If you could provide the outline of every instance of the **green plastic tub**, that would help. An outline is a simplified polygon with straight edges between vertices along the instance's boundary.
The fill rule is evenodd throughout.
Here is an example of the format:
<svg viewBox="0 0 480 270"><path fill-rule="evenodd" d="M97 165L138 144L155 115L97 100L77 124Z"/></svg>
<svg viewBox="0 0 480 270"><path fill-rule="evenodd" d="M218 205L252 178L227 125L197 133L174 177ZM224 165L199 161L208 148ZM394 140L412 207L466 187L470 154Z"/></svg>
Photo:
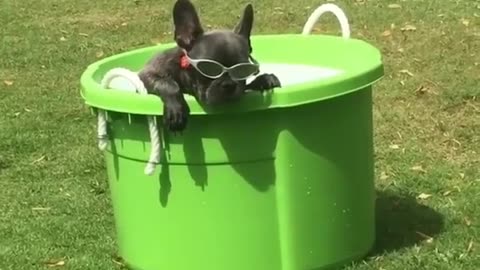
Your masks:
<svg viewBox="0 0 480 270"><path fill-rule="evenodd" d="M162 159L152 176L145 175L143 170L150 153L150 140L146 115L156 115L161 124L162 104L158 97L104 89L100 85L103 76L112 68L123 67L137 72L155 53L175 45L165 44L131 51L103 59L89 66L81 77L82 96L89 107L108 111L109 145L104 153L114 214L119 254L133 270L316 270L333 268L363 257L368 253L374 242L374 176L372 122L372 85L383 76L382 56L377 49L362 40L322 35L285 34L252 36L253 55L262 65L263 71L276 73L284 86L269 94L250 93L234 105L207 112L190 96L186 97L191 110L190 120L183 135L175 136L162 129L163 143Z"/></svg>

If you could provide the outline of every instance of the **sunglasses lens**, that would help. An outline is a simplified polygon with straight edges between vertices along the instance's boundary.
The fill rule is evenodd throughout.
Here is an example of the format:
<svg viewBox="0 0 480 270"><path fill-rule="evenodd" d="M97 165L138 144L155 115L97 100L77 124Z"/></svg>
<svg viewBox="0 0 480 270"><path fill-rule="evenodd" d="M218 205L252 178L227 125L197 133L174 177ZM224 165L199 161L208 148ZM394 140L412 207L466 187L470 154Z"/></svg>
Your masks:
<svg viewBox="0 0 480 270"><path fill-rule="evenodd" d="M219 75L223 72L223 68L219 65L212 62L206 61L201 61L197 63L197 66L198 70L205 74L205 75L215 77Z"/></svg>
<svg viewBox="0 0 480 270"><path fill-rule="evenodd" d="M244 79L254 74L258 71L258 66L251 64L244 64L246 65L241 65L237 66L231 70L230 69L230 74L233 79Z"/></svg>

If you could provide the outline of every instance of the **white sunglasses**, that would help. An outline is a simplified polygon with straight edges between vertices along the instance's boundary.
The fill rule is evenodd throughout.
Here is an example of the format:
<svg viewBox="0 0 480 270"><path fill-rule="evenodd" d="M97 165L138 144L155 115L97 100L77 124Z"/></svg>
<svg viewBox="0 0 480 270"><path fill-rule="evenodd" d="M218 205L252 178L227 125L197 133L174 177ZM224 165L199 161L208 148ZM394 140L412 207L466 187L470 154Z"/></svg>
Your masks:
<svg viewBox="0 0 480 270"><path fill-rule="evenodd" d="M208 59L192 59L185 53L184 55L190 64L200 73L207 78L216 79L222 76L226 71L233 80L244 80L251 76L259 73L259 65L257 61L253 57L249 56L249 63L241 63L234 65L230 67L226 67L216 61Z"/></svg>

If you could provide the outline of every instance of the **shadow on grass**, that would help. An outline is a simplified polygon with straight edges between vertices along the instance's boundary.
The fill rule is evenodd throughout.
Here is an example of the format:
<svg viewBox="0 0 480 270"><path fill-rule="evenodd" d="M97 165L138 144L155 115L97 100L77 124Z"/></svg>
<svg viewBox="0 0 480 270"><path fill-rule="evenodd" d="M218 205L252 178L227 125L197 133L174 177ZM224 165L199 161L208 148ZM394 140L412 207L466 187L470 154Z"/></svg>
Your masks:
<svg viewBox="0 0 480 270"><path fill-rule="evenodd" d="M379 255L404 248L409 247L426 240L439 234L443 231L444 223L444 219L442 215L433 209L427 206L418 203L415 197L400 195L389 192L377 191L376 210L376 241L375 246L370 255L370 256Z"/></svg>

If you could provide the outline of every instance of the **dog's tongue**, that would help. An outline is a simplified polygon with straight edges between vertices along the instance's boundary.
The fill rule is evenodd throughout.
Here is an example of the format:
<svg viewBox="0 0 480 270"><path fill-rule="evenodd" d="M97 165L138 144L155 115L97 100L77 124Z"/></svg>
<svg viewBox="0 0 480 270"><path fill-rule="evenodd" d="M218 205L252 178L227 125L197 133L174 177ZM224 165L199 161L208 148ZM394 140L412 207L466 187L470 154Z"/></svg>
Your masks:
<svg viewBox="0 0 480 270"><path fill-rule="evenodd" d="M181 58L180 56L180 67L183 69L187 69L189 67L190 63L189 63L187 58L185 54L182 54Z"/></svg>

